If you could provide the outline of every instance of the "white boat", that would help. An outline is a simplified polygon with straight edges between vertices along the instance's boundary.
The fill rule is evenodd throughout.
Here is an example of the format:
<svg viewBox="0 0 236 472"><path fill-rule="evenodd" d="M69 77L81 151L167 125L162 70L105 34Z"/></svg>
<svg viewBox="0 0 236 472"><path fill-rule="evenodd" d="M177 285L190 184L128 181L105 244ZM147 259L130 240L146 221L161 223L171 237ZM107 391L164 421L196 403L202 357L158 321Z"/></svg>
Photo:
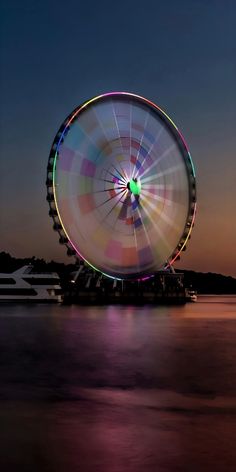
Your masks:
<svg viewBox="0 0 236 472"><path fill-rule="evenodd" d="M60 279L57 273L34 273L32 265L26 265L12 273L0 273L0 301L3 302L37 302L62 302L62 292L60 283Z"/></svg>

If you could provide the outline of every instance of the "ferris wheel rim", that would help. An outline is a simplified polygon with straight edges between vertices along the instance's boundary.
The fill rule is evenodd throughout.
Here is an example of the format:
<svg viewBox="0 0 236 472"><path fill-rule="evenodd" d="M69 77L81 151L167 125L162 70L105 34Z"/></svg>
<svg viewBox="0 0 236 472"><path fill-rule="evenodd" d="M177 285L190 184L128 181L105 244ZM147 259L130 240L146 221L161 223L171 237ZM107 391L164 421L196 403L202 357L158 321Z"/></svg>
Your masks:
<svg viewBox="0 0 236 472"><path fill-rule="evenodd" d="M61 216L56 196L56 192L55 173L59 148L64 139L67 130L79 114L84 110L98 101L111 97L130 97L139 101L156 110L158 114L168 126L173 134L173 130L177 142L185 152L183 157L187 172L189 183L189 208L184 229L178 245L174 250L170 257L163 266L166 268L172 265L178 259L181 252L185 249L191 234L194 223L196 211L196 196L195 171L192 159L186 142L182 134L171 118L167 114L165 111L153 102L142 96L129 92L120 92L114 91L101 94L91 99L86 101L77 107L69 114L60 127L56 135L50 152L49 161L53 158L53 170L49 166L47 173L47 197L52 217L54 222L54 229L58 231L62 243L65 244L68 250L71 254L79 257L95 270L111 278L121 280L128 277L122 277L114 276L103 271L94 266L79 250L72 241L63 223L63 219ZM146 275L145 271L132 274L131 278L136 279ZM52 171L52 180L49 175Z"/></svg>

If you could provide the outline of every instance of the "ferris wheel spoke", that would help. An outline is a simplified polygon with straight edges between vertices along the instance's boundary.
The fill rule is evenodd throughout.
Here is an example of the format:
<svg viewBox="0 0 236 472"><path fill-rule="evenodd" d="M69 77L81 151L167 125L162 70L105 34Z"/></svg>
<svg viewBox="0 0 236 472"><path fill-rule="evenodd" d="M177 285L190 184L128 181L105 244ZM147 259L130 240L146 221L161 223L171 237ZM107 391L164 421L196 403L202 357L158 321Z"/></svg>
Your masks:
<svg viewBox="0 0 236 472"><path fill-rule="evenodd" d="M125 221L124 214L121 213L126 210L123 210L124 206L124 204L127 205L128 205L127 200L125 203L125 201L127 197L125 197L125 199L122 203L122 197L123 199L125 194L121 196L114 206L108 213L106 216L106 219L109 216L119 203L121 203L122 204L121 208L116 217L115 221L113 223L113 227L116 228L117 222L121 220ZM103 219L102 221L104 222L105 220ZM127 210L128 212L128 207Z"/></svg>
<svg viewBox="0 0 236 472"><path fill-rule="evenodd" d="M114 118L117 131L118 138L120 142L120 147L122 150L125 155L125 149L124 149L122 141L119 127L116 113L114 106L114 102L112 99L112 106L113 114Z"/></svg>
<svg viewBox="0 0 236 472"><path fill-rule="evenodd" d="M146 183L150 183L151 182L155 179L166 176L167 175L173 174L183 169L183 165L182 164L178 164L176 165L171 167L165 170L159 172L155 174L146 177L143 179L142 177L142 185Z"/></svg>
<svg viewBox="0 0 236 472"><path fill-rule="evenodd" d="M139 217L141 221L143 230L145 234L146 238L147 241L149 246L151 247L151 242L149 237L148 232L145 226L145 224L143 220L143 217L139 208L138 207L137 211L139 215ZM140 205L141 207L141 204Z"/></svg>
<svg viewBox="0 0 236 472"><path fill-rule="evenodd" d="M141 212L142 206L141 202L139 202L137 207L133 211L133 232L135 243L136 250L140 268L140 264L153 264L153 253L151 241L148 234L148 231Z"/></svg>
<svg viewBox="0 0 236 472"><path fill-rule="evenodd" d="M157 179L156 183L154 178L151 182L152 183L147 182L146 183L144 178L142 181L142 189L156 188L154 189L159 190L172 190L173 188L173 184L168 184L160 183L158 179Z"/></svg>
<svg viewBox="0 0 236 472"><path fill-rule="evenodd" d="M113 188L107 188L105 189L92 191L91 194L94 194L92 195L100 193L115 191L118 190L124 191L126 188L127 187L120 186L119 187L115 187L115 190L113 186Z"/></svg>
<svg viewBox="0 0 236 472"><path fill-rule="evenodd" d="M133 104L129 103L129 173L130 177L132 174L131 167L132 167L131 158L131 147L132 135L131 131L132 127L132 105Z"/></svg>
<svg viewBox="0 0 236 472"><path fill-rule="evenodd" d="M124 191L122 191L122 195L121 196L116 202L113 206L104 217L101 221L102 222L104 222L108 217L114 210L121 201L124 196ZM118 195L117 193L116 197Z"/></svg>
<svg viewBox="0 0 236 472"><path fill-rule="evenodd" d="M142 146L144 136L147 124L150 114L148 113L147 113L146 112L145 117L143 129L143 133L140 140L139 141L139 146L136 153L136 162L138 162L140 151L140 150ZM135 170L136 170L134 165L134 167L132 177L133 178L134 178Z"/></svg>
<svg viewBox="0 0 236 472"><path fill-rule="evenodd" d="M115 221L114 226L115 226L118 221L121 220L126 222L127 221L127 217L129 210L130 206L131 198L130 194L128 192L127 187L124 192L124 193L119 200L119 202L121 205ZM124 198L124 200L121 199Z"/></svg>
<svg viewBox="0 0 236 472"><path fill-rule="evenodd" d="M163 131L163 130L161 127L155 138L153 142L149 148L147 152L140 163L140 167L142 170L143 165L148 158L151 154L153 149L154 149L154 147L157 143Z"/></svg>
<svg viewBox="0 0 236 472"><path fill-rule="evenodd" d="M127 182L129 179L126 171L121 164L121 162L119 162L118 165L120 167L121 171L121 175L122 175L125 182Z"/></svg>
<svg viewBox="0 0 236 472"><path fill-rule="evenodd" d="M140 173L140 177L142 177L142 178L148 173L155 167L165 158L176 148L176 144L174 143L165 150L155 161L142 172Z"/></svg>
<svg viewBox="0 0 236 472"><path fill-rule="evenodd" d="M118 175L119 173L120 179L121 181L125 183L125 178L123 174L122 176L122 174L118 169L118 168L113 165L112 167L114 168L117 173Z"/></svg>
<svg viewBox="0 0 236 472"><path fill-rule="evenodd" d="M94 179L98 181L105 182L106 183L110 183L114 185L115 182L112 180L110 180L102 178L95 177Z"/></svg>
<svg viewBox="0 0 236 472"><path fill-rule="evenodd" d="M165 192L169 192L173 191L173 185L169 184L160 184L158 180L157 179L157 183L153 182L149 183L150 182L144 183L142 181L142 194L147 191L151 198L151 195L159 194Z"/></svg>
<svg viewBox="0 0 236 472"><path fill-rule="evenodd" d="M122 203L120 210L116 219L115 226L119 219L120 220L125 220L127 219L127 215L130 202L131 199L129 194L127 194L124 201L120 203Z"/></svg>
<svg viewBox="0 0 236 472"><path fill-rule="evenodd" d="M147 191L145 191L142 187L142 195L147 198L152 198L150 199L165 203L170 204L174 203L173 202L173 201L169 199L158 194L154 194Z"/></svg>
<svg viewBox="0 0 236 472"><path fill-rule="evenodd" d="M102 121L99 115L97 110L96 109L95 107L94 112L95 115L101 130L102 130L103 136L104 136L107 143L108 144L110 144L109 139L106 133L106 131L102 123Z"/></svg>
<svg viewBox="0 0 236 472"><path fill-rule="evenodd" d="M135 246L134 246L136 250L136 254L138 255L139 250L137 236L136 229L133 223L133 234L134 238ZM138 268L140 271L141 266L140 268L140 262L138 257Z"/></svg>
<svg viewBox="0 0 236 472"><path fill-rule="evenodd" d="M78 127L83 136L87 138L87 139L93 146L95 148L98 150L99 150L97 146L97 144L95 140L94 142L93 136L91 132L87 132L86 128L85 127L82 123L76 125L78 126Z"/></svg>
<svg viewBox="0 0 236 472"><path fill-rule="evenodd" d="M153 212L149 212L146 206L142 206L143 211L146 213L149 220L155 228L156 231L159 237L163 244L167 247L168 251L171 251L171 247L168 243L165 235L161 229L160 228L160 227L155 220L152 215Z"/></svg>
<svg viewBox="0 0 236 472"><path fill-rule="evenodd" d="M168 198L168 188L164 190L164 195L161 195L157 189L157 193L149 192L149 190L145 190L143 186L142 188L142 195L147 198L150 198L159 202L164 203L170 206L171 205L175 204L183 207L184 205L184 203L179 196L178 200L176 197L174 198L172 187L169 191L171 194L172 198ZM180 190L180 194L182 193Z"/></svg>
<svg viewBox="0 0 236 472"><path fill-rule="evenodd" d="M122 175L120 173L120 177L119 177L111 172L109 171L107 171L107 173L114 177L114 178L118 180L118 182L121 182L125 184L125 181Z"/></svg>
<svg viewBox="0 0 236 472"><path fill-rule="evenodd" d="M172 228L177 232L181 231L180 230L179 226L163 211L159 211L155 205L147 199L144 199L145 205L147 207L149 207L152 213L156 214L157 217L162 220L166 223Z"/></svg>
<svg viewBox="0 0 236 472"><path fill-rule="evenodd" d="M130 212L130 217L132 220L132 232L134 240L134 247L136 252L137 258L137 262L138 270L140 270L140 262L138 256L139 252L139 248L136 230L135 224L134 224L136 216L135 216L137 212L137 208L135 206L135 210L133 207L133 203L135 200L133 195L131 194L129 194L130 200L130 206L129 204Z"/></svg>
<svg viewBox="0 0 236 472"><path fill-rule="evenodd" d="M100 208L107 204L109 202L118 197L119 195L124 193L125 190L121 189L123 190L121 190L113 195L109 196L111 197L105 200L105 201L98 204L95 208L96 209ZM124 196L122 194L121 198Z"/></svg>

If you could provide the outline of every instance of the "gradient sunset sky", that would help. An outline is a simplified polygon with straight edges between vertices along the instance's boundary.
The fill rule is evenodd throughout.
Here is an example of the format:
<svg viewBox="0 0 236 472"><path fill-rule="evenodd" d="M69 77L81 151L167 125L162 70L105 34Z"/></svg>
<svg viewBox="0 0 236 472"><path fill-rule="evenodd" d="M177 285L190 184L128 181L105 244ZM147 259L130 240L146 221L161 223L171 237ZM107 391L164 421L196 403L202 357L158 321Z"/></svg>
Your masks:
<svg viewBox="0 0 236 472"><path fill-rule="evenodd" d="M123 90L139 94L155 102L171 117L183 134L190 149L197 173L198 207L196 222L188 247L177 266L183 268L206 272L215 272L236 276L236 32L236 2L229 0L128 1L91 1L69 0L65 2L58 0L3 0L1 10L1 47L0 54L1 66L0 89L1 102L0 225L0 249L19 257L32 256L69 262L65 248L59 245L57 233L53 231L46 200L46 170L49 151L56 132L65 118L74 108L87 99L108 91Z"/></svg>

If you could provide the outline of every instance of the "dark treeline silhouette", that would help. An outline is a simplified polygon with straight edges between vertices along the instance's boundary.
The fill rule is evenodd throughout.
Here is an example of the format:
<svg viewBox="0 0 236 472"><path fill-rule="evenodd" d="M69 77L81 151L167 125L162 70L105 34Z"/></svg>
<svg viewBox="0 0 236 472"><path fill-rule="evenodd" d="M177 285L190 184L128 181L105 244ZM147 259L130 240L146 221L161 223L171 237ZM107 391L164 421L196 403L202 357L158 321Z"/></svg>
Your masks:
<svg viewBox="0 0 236 472"><path fill-rule="evenodd" d="M198 293L207 294L236 294L236 279L232 277L213 273L204 273L186 270L176 270L176 272L184 272L185 286L197 290ZM20 268L24 265L32 264L35 272L57 272L61 278L63 284L69 280L71 272L76 270L76 264L66 264L53 261L47 262L43 259L39 259L34 257L28 258L16 258L5 252L0 252L0 272L12 272Z"/></svg>
<svg viewBox="0 0 236 472"><path fill-rule="evenodd" d="M197 272L186 270L176 270L176 272L184 272L184 278L186 287L191 287L199 293L202 294L236 294L236 279L230 276L225 276L220 274L212 273L205 273Z"/></svg>

